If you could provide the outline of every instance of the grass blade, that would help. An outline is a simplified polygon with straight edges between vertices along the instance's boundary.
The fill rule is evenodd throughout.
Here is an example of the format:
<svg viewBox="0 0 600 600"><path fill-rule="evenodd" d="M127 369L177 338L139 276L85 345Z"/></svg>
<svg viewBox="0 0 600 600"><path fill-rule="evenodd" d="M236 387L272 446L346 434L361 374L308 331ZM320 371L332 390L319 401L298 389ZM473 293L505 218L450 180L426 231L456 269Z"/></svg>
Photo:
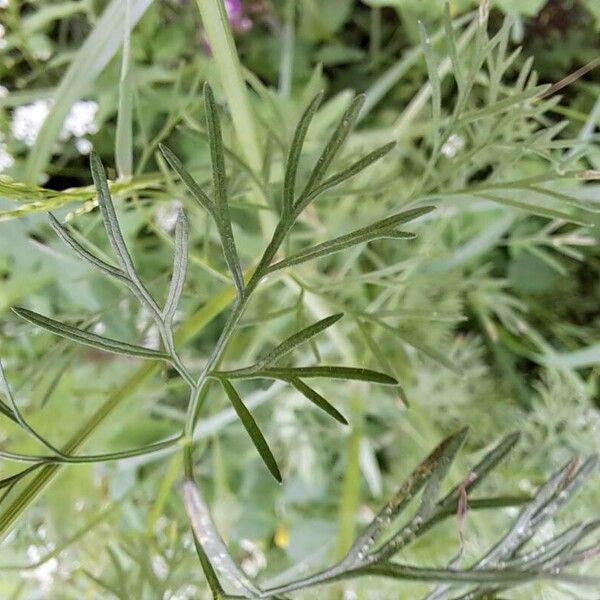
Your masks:
<svg viewBox="0 0 600 600"><path fill-rule="evenodd" d="M317 392L308 386L298 378L290 378L289 381L294 388L319 408L339 422L344 425L348 425L348 421L339 411Z"/></svg>
<svg viewBox="0 0 600 600"><path fill-rule="evenodd" d="M210 148L215 199L215 215L216 224L220 234L224 255L235 285L239 295L243 295L244 285L243 276L232 231L227 196L227 189L225 163L223 144L217 108L212 90L207 82L204 87L204 96L206 115L206 122Z"/></svg>
<svg viewBox="0 0 600 600"><path fill-rule="evenodd" d="M173 271L166 302L163 311L164 322L171 325L182 292L186 277L188 257L188 223L184 211L180 209L177 219L175 230L175 237Z"/></svg>
<svg viewBox="0 0 600 600"><path fill-rule="evenodd" d="M462 73L462 66L458 56L458 51L454 25L450 13L449 5L445 3L443 21L446 44L452 65L452 71L458 87L461 92L464 86L464 81Z"/></svg>
<svg viewBox="0 0 600 600"><path fill-rule="evenodd" d="M103 351L107 352L152 359L164 360L168 360L169 356L165 353L155 350L133 345L127 343L97 335L93 333L65 324L21 307L13 307L12 309L15 314L31 323L52 333L78 343Z"/></svg>
<svg viewBox="0 0 600 600"><path fill-rule="evenodd" d="M319 92L313 99L305 110L300 119L295 130L286 163L283 190L283 213L288 214L292 209L294 204L296 179L300 157L308 129L312 120L322 101L323 97L323 92Z"/></svg>
<svg viewBox="0 0 600 600"><path fill-rule="evenodd" d="M476 192L477 196L499 204L508 206L551 219L560 219L570 223L586 226L591 224L574 217L568 213L536 204L532 204L528 202L524 202L495 194Z"/></svg>
<svg viewBox="0 0 600 600"><path fill-rule="evenodd" d="M26 179L31 182L35 182L46 167L59 136L65 119L73 103L81 98L116 53L122 42L123 0L112 0L96 23L92 31L74 57L53 96L53 103L28 157L26 167ZM153 0L132 0L130 24L133 28L151 4Z"/></svg>
<svg viewBox="0 0 600 600"><path fill-rule="evenodd" d="M421 44L426 63L429 80L431 88L432 106L432 126L435 132L436 140L439 134L439 129L441 122L441 83L438 68L438 62L433 50L429 36L422 22L419 20L419 31Z"/></svg>
<svg viewBox="0 0 600 600"><path fill-rule="evenodd" d="M250 412L246 407L232 384L226 378L220 378L221 383L234 409L247 432L264 463L275 479L280 483L282 482L282 477L276 461L263 435Z"/></svg>
<svg viewBox="0 0 600 600"><path fill-rule="evenodd" d="M125 0L124 38L123 43L121 73L119 85L119 94L117 120L115 140L115 162L120 179L128 179L132 174L133 153L132 142L133 90L133 74L131 69L130 46L131 29L130 24L131 0Z"/></svg>

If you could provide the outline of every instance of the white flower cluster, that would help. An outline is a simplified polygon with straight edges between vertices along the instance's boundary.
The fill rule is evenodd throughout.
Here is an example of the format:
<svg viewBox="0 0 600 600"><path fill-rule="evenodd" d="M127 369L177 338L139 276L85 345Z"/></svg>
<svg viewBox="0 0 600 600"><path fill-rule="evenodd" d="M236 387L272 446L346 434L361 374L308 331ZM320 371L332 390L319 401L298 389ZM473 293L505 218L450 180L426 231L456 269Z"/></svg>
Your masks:
<svg viewBox="0 0 600 600"><path fill-rule="evenodd" d="M4 143L2 135L0 133L0 173L4 171L12 166L14 162L14 158L8 151L5 143Z"/></svg>
<svg viewBox="0 0 600 600"><path fill-rule="evenodd" d="M0 8L7 8L9 4L9 0L0 0Z"/></svg>
<svg viewBox="0 0 600 600"><path fill-rule="evenodd" d="M29 148L33 145L49 111L50 103L44 100L38 100L31 104L19 106L13 112L11 124L11 131L14 138L25 143Z"/></svg>
<svg viewBox="0 0 600 600"><path fill-rule="evenodd" d="M65 141L72 137L76 138L76 147L81 154L88 154L91 149L91 143L83 137L87 134L96 133L98 129L95 120L99 105L94 101L80 101L73 104L64 122L60 137L61 141ZM52 102L48 100L39 100L30 104L17 107L13 112L11 124L11 130L13 137L31 147L34 143L45 120L48 115Z"/></svg>
<svg viewBox="0 0 600 600"><path fill-rule="evenodd" d="M446 142L442 146L441 153L448 158L454 158L458 152L464 148L465 144L465 140L460 136L456 134L451 134Z"/></svg>
<svg viewBox="0 0 600 600"><path fill-rule="evenodd" d="M181 202L177 200L173 200L168 202L161 204L156 211L154 219L157 225L167 233L171 233L174 231L181 206Z"/></svg>

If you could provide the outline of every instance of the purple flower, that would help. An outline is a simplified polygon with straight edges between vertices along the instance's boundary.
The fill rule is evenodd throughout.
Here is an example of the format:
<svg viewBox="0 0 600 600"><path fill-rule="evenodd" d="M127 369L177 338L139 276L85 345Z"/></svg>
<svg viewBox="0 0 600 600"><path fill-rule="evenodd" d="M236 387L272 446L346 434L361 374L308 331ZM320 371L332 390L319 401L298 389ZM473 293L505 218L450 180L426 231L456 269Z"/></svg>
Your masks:
<svg viewBox="0 0 600 600"><path fill-rule="evenodd" d="M230 21L237 21L241 18L243 11L243 6L241 0L224 0L224 4L228 17Z"/></svg>
<svg viewBox="0 0 600 600"><path fill-rule="evenodd" d="M252 22L250 18L244 14L244 9L242 0L224 0L225 9L230 23L233 30L237 32L244 32L249 30L252 26Z"/></svg>

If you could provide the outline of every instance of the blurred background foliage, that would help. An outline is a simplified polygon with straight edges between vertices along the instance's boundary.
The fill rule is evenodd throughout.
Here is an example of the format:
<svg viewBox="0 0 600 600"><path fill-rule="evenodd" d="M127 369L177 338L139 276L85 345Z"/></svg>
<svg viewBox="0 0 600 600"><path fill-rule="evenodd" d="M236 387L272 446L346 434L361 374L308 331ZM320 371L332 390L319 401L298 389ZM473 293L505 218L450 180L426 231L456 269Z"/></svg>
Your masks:
<svg viewBox="0 0 600 600"><path fill-rule="evenodd" d="M560 81L598 58L600 51L600 3L596 0L498 0L490 5L489 36L500 35L495 48L483 57L468 31L477 3L471 0L450 1L464 70L483 60L453 133L437 143L433 134L462 96L451 64L439 79L441 115L431 111L428 65L423 56L418 21L423 22L441 66L446 53L442 1L390 0L247 0L229 16L249 86L263 153L258 177L247 165L229 121L224 118L234 230L245 267L259 257L270 207L277 205L283 154L302 108L320 88L327 98L308 137L307 149L314 153L354 92L367 92L367 108L345 155L394 139L400 142L393 155L319 202L297 226L291 244L319 242L395 212L411 199L424 198L440 207L416 225L417 241L377 241L299 268L267 286L225 355L228 364L244 364L296 329L332 312L345 311L345 319L300 358L309 363L316 355L391 372L402 382L402 393L362 384L322 382L319 389L349 416L350 428L334 427L286 387L253 383L243 390L283 466L285 483L280 489L268 477L220 393L211 386L201 427L199 466L219 526L245 571L268 579L293 565L316 566L346 550L356 530L443 435L465 424L473 428L458 465L463 470L506 431L524 432L517 453L495 476L491 488L527 495L564 459L599 450L600 280L600 209L598 126L600 122L600 69L592 69L539 102L520 104L509 99L535 85ZM120 0L0 1L0 352L21 408L57 445L72 436L108 397L124 397L87 447L92 451L119 450L156 441L180 430L187 396L181 382L165 369L147 372L135 362L77 348L21 322L8 309L21 304L47 315L84 322L113 338L158 343L149 319L124 291L75 260L53 235L44 213L50 208L73 225L101 253L108 252L90 183L87 155L92 145L108 165L121 222L141 274L153 291L165 290L170 275L172 236L177 208L186 201L183 188L171 178L155 150L165 140L202 183L210 179L200 88L209 79L224 105L218 73L194 2L183 0L131 0L129 61L122 60L123 14ZM200 598L206 592L178 491L181 466L178 453L106 464L67 467L5 535L0 551L1 598ZM204 215L190 206L191 264L179 319L194 335L184 348L185 358L199 369L220 332L226 277L215 233ZM468 515L464 532L467 558L480 553L506 523L509 511ZM333 598L413 598L426 592L423 586L353 581L330 592ZM412 547L405 560L445 564L457 546L455 521ZM593 591L540 583L509 593L506 598L597 598ZM597 517L598 486L591 485L574 509L578 519ZM7 422L1 422L2 448L32 451L32 446ZM16 465L2 462L0 476L10 476ZM589 177L549 178L567 172L588 173ZM0 506L10 506L12 489Z"/></svg>

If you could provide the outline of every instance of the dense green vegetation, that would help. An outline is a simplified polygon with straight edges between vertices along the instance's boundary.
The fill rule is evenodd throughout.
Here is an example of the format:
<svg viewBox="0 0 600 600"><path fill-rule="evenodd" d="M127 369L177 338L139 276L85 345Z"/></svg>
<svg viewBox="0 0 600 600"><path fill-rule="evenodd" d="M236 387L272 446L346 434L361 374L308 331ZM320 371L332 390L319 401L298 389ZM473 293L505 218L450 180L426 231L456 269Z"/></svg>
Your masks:
<svg viewBox="0 0 600 600"><path fill-rule="evenodd" d="M599 4L594 0L420 2L412 0L245 0L2 1L0 5L0 316L2 389L0 393L0 597L13 599L388 598L597 599L600 517L595 455L599 448L600 299Z"/></svg>

